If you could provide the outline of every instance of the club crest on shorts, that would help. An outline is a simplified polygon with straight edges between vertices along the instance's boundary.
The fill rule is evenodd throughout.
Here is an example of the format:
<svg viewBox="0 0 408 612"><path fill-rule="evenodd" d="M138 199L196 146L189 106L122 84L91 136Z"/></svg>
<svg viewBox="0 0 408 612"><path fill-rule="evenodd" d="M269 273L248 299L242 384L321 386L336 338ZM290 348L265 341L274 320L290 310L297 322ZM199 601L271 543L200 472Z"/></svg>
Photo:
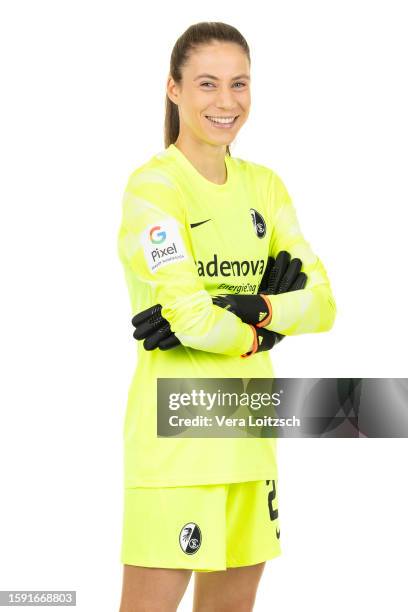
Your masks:
<svg viewBox="0 0 408 612"><path fill-rule="evenodd" d="M256 234L259 238L263 238L266 234L266 223L262 215L256 210L252 208L251 207L250 212L254 228Z"/></svg>
<svg viewBox="0 0 408 612"><path fill-rule="evenodd" d="M184 525L181 530L179 536L179 542L182 549L186 554L194 554L200 547L202 538L200 529L196 523L191 522Z"/></svg>

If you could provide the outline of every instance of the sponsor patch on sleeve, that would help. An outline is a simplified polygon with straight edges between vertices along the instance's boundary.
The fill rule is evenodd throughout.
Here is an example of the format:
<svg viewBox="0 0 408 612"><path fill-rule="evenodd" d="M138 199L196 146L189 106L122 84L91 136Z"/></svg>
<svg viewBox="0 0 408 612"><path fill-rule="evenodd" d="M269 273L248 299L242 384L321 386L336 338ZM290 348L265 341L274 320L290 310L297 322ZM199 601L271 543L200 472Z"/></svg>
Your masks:
<svg viewBox="0 0 408 612"><path fill-rule="evenodd" d="M145 259L151 272L155 273L164 266L173 263L177 263L187 258L187 254L185 246L178 227L177 221L171 218L167 218L148 226L142 234L141 241L143 247Z"/></svg>

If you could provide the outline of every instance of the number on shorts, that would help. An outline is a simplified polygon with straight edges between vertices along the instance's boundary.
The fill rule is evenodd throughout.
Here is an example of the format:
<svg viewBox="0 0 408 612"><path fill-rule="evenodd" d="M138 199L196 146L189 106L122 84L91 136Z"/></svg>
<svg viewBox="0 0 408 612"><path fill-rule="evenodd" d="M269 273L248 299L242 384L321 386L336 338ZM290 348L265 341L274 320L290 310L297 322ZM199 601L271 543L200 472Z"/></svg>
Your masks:
<svg viewBox="0 0 408 612"><path fill-rule="evenodd" d="M276 489L275 480L266 480L266 482L267 486L271 481L272 483L273 488L272 490L268 492L268 505L269 513L271 521L272 521L278 518L278 508L274 509L273 506L273 501L275 500L276 496Z"/></svg>

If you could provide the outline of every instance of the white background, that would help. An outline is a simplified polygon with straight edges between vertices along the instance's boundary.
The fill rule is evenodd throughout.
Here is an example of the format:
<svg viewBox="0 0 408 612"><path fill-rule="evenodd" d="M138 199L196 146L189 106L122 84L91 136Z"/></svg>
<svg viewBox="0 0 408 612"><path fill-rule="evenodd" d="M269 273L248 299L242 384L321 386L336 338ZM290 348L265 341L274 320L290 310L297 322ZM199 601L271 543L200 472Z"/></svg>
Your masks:
<svg viewBox="0 0 408 612"><path fill-rule="evenodd" d="M273 356L277 376L326 377L405 377L407 373L406 273L407 233L407 43L404 1L351 1L207 2L185 6L178 2L15 1L2 2L0 24L2 68L1 155L1 336L2 362L0 444L1 485L0 528L0 589L77 589L78 611L118 611L122 572L119 559L122 515L122 427L127 393L135 363L130 304L116 248L122 194L129 174L162 148L165 85L171 50L178 36L193 22L217 20L232 24L246 36L252 55L252 108L250 118L232 146L232 155L270 166L281 176L291 194L304 235L327 268L339 312L331 332L305 336L279 346ZM268 562L258 592L255 610L387 610L398 612L407 609L405 579L407 546L406 439L291 440L280 441L280 519L283 556ZM192 580L179 610L191 610Z"/></svg>

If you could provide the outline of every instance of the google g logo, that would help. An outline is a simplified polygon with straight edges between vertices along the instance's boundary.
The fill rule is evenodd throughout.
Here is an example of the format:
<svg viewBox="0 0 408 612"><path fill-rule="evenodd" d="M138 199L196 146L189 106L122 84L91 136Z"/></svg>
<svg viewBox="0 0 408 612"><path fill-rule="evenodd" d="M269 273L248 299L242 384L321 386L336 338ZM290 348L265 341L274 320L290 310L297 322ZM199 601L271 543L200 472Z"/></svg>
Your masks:
<svg viewBox="0 0 408 612"><path fill-rule="evenodd" d="M150 230L149 234L150 240L153 244L159 244L163 243L166 239L166 233L163 229L163 231L158 231L161 230L161 226L155 226Z"/></svg>

